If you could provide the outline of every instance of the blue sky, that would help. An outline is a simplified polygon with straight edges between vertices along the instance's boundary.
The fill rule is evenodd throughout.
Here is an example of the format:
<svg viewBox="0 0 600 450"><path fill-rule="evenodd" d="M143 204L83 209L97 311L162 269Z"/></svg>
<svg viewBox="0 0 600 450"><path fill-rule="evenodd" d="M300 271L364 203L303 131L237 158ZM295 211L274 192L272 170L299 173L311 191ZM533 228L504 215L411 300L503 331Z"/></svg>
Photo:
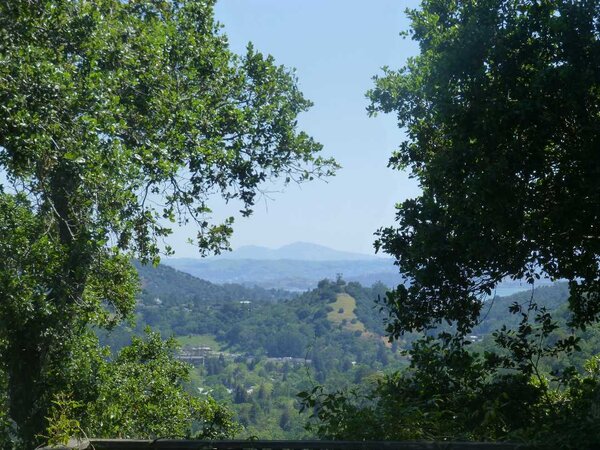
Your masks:
<svg viewBox="0 0 600 450"><path fill-rule="evenodd" d="M399 32L408 29L404 8L417 6L414 0L221 0L217 3L216 14L229 38L231 47L236 53L243 53L248 42L253 42L257 50L273 55L278 63L295 68L302 92L316 105L300 117L300 127L324 145L323 155L334 156L343 167L336 177L299 186L291 185L282 192L275 192L257 203L254 215L249 218L237 218L232 243L233 248L249 244L276 247L296 241L309 241L342 250L373 254L373 234L379 227L393 224L395 202L418 194L416 183L405 174L387 168L388 157L404 137L393 116L368 117L365 111L367 104L365 93L372 85L371 77L379 72L382 66L401 67L409 56L415 55L418 49L415 43L399 36ZM197 255L195 248L182 244L189 232L179 229L173 239L177 257ZM215 217L235 213L235 205L216 205Z"/></svg>

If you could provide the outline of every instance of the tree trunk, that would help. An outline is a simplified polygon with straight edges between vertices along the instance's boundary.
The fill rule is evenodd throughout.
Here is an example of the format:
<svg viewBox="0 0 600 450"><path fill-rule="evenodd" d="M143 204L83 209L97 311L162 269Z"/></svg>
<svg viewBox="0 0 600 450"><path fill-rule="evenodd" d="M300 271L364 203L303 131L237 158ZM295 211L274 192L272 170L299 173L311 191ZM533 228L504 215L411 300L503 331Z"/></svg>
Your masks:
<svg viewBox="0 0 600 450"><path fill-rule="evenodd" d="M36 311L32 320L9 337L7 367L10 416L17 425L19 439L22 446L31 450L44 441L47 419L54 395L62 391L70 392L72 388L64 367L68 364L73 343L85 328L86 323L78 320L78 313L94 253L88 243L90 237L80 219L86 212L77 209L76 201L78 177L67 169L56 171L52 179L50 195L47 200L56 225L55 235L64 252L63 263L44 289L49 292L43 305L35 305L49 311Z"/></svg>

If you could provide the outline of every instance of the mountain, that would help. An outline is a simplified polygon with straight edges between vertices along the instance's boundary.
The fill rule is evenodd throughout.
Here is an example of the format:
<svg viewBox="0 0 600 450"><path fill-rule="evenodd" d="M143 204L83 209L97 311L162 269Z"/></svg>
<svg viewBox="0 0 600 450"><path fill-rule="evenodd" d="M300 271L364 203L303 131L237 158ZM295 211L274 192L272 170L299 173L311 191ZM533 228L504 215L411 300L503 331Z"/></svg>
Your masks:
<svg viewBox="0 0 600 450"><path fill-rule="evenodd" d="M388 286L395 286L403 281L391 258L385 258L369 255L340 251L316 244L297 242L276 249L254 246L241 247L234 252L205 259L183 258L165 259L164 264L199 278L215 283L237 283L248 286L258 286L269 289L281 289L293 291L303 291L313 288L317 282L325 278L334 279L340 274L348 281L356 281L368 286L380 281Z"/></svg>
<svg viewBox="0 0 600 450"><path fill-rule="evenodd" d="M369 255L335 250L325 246L303 242L297 242L275 249L258 246L243 246L232 252L204 259L194 258L172 258L164 260L164 264L201 279L216 283L235 283L246 286L256 286L267 289L278 289L296 292L310 290L322 279L336 279L339 274L348 282L358 282L364 286L370 286L379 281L390 288L406 282L392 259ZM521 280L505 280L496 287L495 294L502 297L530 289L530 285ZM548 280L538 280L537 285L551 284Z"/></svg>
<svg viewBox="0 0 600 450"><path fill-rule="evenodd" d="M382 259L374 255L356 253L336 250L328 247L312 243L302 242L296 242L276 249L258 246L243 246L231 252L210 258L207 260L233 259L238 260L242 259L263 260L290 260L313 261L354 261L373 260Z"/></svg>

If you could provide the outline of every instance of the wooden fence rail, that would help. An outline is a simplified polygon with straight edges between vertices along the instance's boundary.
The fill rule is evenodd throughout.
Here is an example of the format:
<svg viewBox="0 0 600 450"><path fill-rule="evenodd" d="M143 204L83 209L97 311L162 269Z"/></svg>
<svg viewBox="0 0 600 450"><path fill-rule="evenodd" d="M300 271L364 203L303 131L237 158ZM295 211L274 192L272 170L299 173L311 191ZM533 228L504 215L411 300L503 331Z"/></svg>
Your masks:
<svg viewBox="0 0 600 450"><path fill-rule="evenodd" d="M443 442L369 441L339 441L305 440L286 441L282 440L221 440L217 441L195 440L171 440L167 439L151 440L92 439L84 442L74 442L63 449L53 449L57 450L210 450L525 450L526 446L514 443Z"/></svg>

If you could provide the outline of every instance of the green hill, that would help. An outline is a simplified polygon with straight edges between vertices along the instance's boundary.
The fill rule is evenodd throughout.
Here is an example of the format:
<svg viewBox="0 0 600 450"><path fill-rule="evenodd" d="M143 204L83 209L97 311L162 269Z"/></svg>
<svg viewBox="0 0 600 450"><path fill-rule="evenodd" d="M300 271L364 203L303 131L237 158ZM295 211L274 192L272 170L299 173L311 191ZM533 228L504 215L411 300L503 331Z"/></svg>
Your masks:
<svg viewBox="0 0 600 450"><path fill-rule="evenodd" d="M217 284L198 278L165 265L161 264L156 267L135 262L134 264L139 274L142 288L140 299L145 305L160 304L167 306L194 303L216 303L224 301L242 300L255 301L265 301L272 302L290 298L297 295L284 290L272 289L266 289L259 287L251 287L233 283Z"/></svg>
<svg viewBox="0 0 600 450"><path fill-rule="evenodd" d="M487 334L504 325L516 327L520 318L509 313L509 306L515 302L524 305L532 301L536 303L541 307L545 307L550 311L557 311L561 316L566 314L566 305L569 294L568 283L556 283L549 286L545 286L521 292L504 297L496 297L485 304L482 309L480 325L474 328L473 332L476 334Z"/></svg>
<svg viewBox="0 0 600 450"><path fill-rule="evenodd" d="M285 291L250 288L235 284L217 285L161 265L155 268L137 265L143 287L136 313L135 326L120 327L110 333L102 333L103 342L115 347L123 346L132 334L140 334L147 324L167 336L183 337L182 342L202 342L213 340L225 351L253 356L305 358L324 361L323 373L338 368L350 361L360 361L370 365L376 362L379 347L385 346L381 338L383 334L383 316L376 306L376 300L385 294L386 287L379 283L368 289L357 283L346 283L340 279L336 281L322 280L314 290L295 295ZM334 318L340 308L344 308L347 317ZM343 300L344 306L336 304Z"/></svg>
<svg viewBox="0 0 600 450"><path fill-rule="evenodd" d="M311 388L316 383L322 384L330 391L351 386L366 387L379 380L384 372L390 372L409 364L399 347L410 345L414 335L403 336L402 341L390 346L384 336L385 313L380 311L380 301L385 295L387 287L380 283L367 288L356 282L321 280L314 289L300 294L242 286L238 284L218 285L160 265L156 268L138 266L143 288L137 308L135 326L120 327L109 334L102 334L102 342L118 347L129 342L131 335L142 333L144 326L149 325L166 336L174 335L190 355L202 348L203 353L196 362L189 388L195 392L209 392L220 402L227 404L235 411L237 420L245 426L245 433L275 439L308 437L302 426L308 417L296 413L296 394ZM509 313L508 308L514 302L525 303L530 301L532 292L523 292L506 297L497 297L484 305L481 324L472 332L482 338L473 346L474 350L493 346L492 332L503 324L515 325L518 319ZM534 300L552 310L560 320L566 320L568 288L564 283L537 289L533 292ZM600 351L600 332L590 327L583 337L582 352L562 362L580 365L587 355Z"/></svg>

